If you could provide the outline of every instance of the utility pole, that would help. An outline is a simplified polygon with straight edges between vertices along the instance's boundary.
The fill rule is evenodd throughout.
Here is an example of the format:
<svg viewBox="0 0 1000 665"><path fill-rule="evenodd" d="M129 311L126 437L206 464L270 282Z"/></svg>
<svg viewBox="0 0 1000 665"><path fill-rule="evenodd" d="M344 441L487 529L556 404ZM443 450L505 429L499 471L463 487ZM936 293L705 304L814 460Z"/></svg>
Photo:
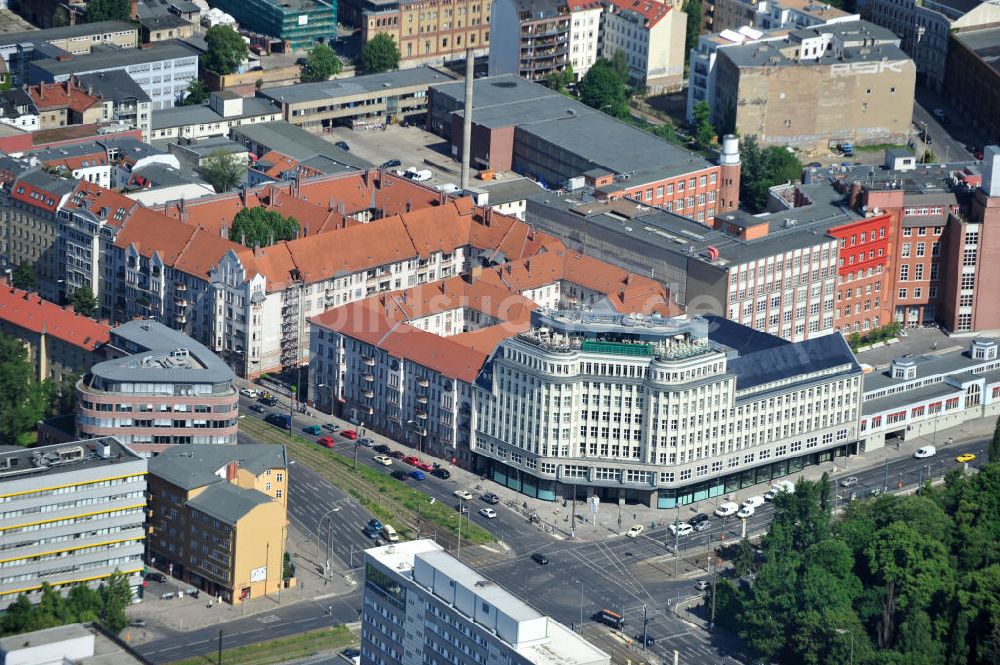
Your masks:
<svg viewBox="0 0 1000 665"><path fill-rule="evenodd" d="M463 500L459 497L459 512L458 527L457 536L458 540L457 549L457 553L456 557L460 562L461 556L461 527L463 516Z"/></svg>
<svg viewBox="0 0 1000 665"><path fill-rule="evenodd" d="M718 568L718 562L717 560L713 568L712 597L709 631L714 630L714 623L716 607L717 584Z"/></svg>
<svg viewBox="0 0 1000 665"><path fill-rule="evenodd" d="M645 651L647 647L647 626L648 622L647 609L647 605L644 603L642 607L643 611L643 630L642 637L643 643L642 647Z"/></svg>
<svg viewBox="0 0 1000 665"><path fill-rule="evenodd" d="M577 498L577 487L576 483L573 483L573 494L572 505L571 528L570 537L575 539L575 506Z"/></svg>
<svg viewBox="0 0 1000 665"><path fill-rule="evenodd" d="M884 468L884 479L883 492L886 492L888 489L888 458L886 458Z"/></svg>
<svg viewBox="0 0 1000 665"><path fill-rule="evenodd" d="M221 628L219 631L218 638L217 665L222 665L222 657L223 631Z"/></svg>
<svg viewBox="0 0 1000 665"><path fill-rule="evenodd" d="M675 557L674 576L675 580L679 574L679 502L675 499L675 507L676 511L675 515L674 532L675 538L674 551Z"/></svg>

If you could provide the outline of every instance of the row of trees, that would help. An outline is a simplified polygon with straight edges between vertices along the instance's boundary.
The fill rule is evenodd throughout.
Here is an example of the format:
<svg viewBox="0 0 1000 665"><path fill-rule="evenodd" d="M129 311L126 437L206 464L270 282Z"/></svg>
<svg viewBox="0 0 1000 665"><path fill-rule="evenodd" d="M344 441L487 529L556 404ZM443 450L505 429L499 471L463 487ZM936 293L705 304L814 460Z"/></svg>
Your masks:
<svg viewBox="0 0 1000 665"><path fill-rule="evenodd" d="M819 483L799 481L794 494L780 494L776 500L775 518L763 544L763 563L742 562L753 573L751 582L720 582L716 594L717 618L765 658L795 664L849 663L880 665L969 665L1000 662L1000 549L996 547L1000 531L1000 463L986 464L980 473L965 478L958 469L949 474L942 489L923 488L919 496L886 495L850 504L842 521L832 524L830 512L830 484L825 476ZM1000 455L1000 431L994 438L993 455Z"/></svg>
<svg viewBox="0 0 1000 665"><path fill-rule="evenodd" d="M60 385L50 380L39 381L33 365L29 360L26 348L17 338L0 334L0 443L7 445L22 445L30 442L30 433L34 431L37 422L53 413L71 413L74 406L76 376L67 377Z"/></svg>
<svg viewBox="0 0 1000 665"><path fill-rule="evenodd" d="M74 623L99 622L112 632L117 633L124 629L128 621L125 611L132 601L132 589L125 575L117 571L96 590L84 584L74 585L65 597L47 584L43 584L40 601L37 605L31 603L25 595L19 596L6 610L0 621L0 631L4 635L11 635Z"/></svg>

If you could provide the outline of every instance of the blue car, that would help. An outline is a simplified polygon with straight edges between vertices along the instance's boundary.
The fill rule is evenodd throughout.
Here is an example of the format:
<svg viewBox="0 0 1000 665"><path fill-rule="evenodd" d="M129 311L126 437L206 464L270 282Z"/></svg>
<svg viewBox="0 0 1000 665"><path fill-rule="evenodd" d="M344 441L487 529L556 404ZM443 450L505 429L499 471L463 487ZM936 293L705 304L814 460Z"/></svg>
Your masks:
<svg viewBox="0 0 1000 665"><path fill-rule="evenodd" d="M419 470L414 470L409 473L410 477L418 481L426 479L426 474Z"/></svg>

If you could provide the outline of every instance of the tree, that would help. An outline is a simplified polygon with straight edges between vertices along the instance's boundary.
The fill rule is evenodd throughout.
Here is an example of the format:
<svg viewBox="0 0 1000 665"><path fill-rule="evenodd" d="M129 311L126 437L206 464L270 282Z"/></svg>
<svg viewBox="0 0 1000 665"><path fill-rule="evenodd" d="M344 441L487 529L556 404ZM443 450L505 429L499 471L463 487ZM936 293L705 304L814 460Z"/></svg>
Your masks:
<svg viewBox="0 0 1000 665"><path fill-rule="evenodd" d="M116 634L124 629L128 621L125 612L133 600L133 592L126 576L117 569L100 588L101 607L100 620L103 625Z"/></svg>
<svg viewBox="0 0 1000 665"><path fill-rule="evenodd" d="M615 69L611 62L605 59L598 59L590 68L578 85L579 98L584 104L618 118L625 118L629 115L625 82Z"/></svg>
<svg viewBox="0 0 1000 665"><path fill-rule="evenodd" d="M129 21L131 17L131 0L89 0L86 7L86 15L88 23L93 23L103 21Z"/></svg>
<svg viewBox="0 0 1000 665"><path fill-rule="evenodd" d="M755 558L754 549L748 538L742 538L739 544L733 564L735 572L739 576L744 576L752 572L754 566Z"/></svg>
<svg viewBox="0 0 1000 665"><path fill-rule="evenodd" d="M221 75L227 75L235 72L246 58L248 54L248 47L239 33L231 27L218 25L208 29L205 34L207 49L200 61L205 68Z"/></svg>
<svg viewBox="0 0 1000 665"><path fill-rule="evenodd" d="M741 152L741 168L740 201L750 212L758 212L764 209L766 205L769 189L778 184L798 180L801 176L802 165L796 157L785 148L778 146L771 146L761 151L755 136L751 135L745 138Z"/></svg>
<svg viewBox="0 0 1000 665"><path fill-rule="evenodd" d="M301 73L301 81L307 82L326 81L342 72L342 63L331 48L320 42L315 45L309 50L305 65Z"/></svg>
<svg viewBox="0 0 1000 665"><path fill-rule="evenodd" d="M200 79L192 79L187 88L186 94L184 98L180 103L182 105L200 105L209 99L209 91L205 82Z"/></svg>
<svg viewBox="0 0 1000 665"><path fill-rule="evenodd" d="M689 60L691 50L696 48L701 31L702 17L702 9L700 0L685 0L682 6L682 10L686 13L685 62Z"/></svg>
<svg viewBox="0 0 1000 665"><path fill-rule="evenodd" d="M557 92L564 94L568 94L568 86L575 82L575 76L571 64L567 64L566 68L561 71L554 71L549 74L546 79L546 85Z"/></svg>
<svg viewBox="0 0 1000 665"><path fill-rule="evenodd" d="M26 349L17 338L0 334L0 443L11 445L20 445L22 435L33 430L37 422L46 415L54 398L54 390L49 382L39 382L35 376L33 363L29 362Z"/></svg>
<svg viewBox="0 0 1000 665"><path fill-rule="evenodd" d="M199 174L219 193L228 191L241 181L246 173L246 166L234 155L221 148L212 151L205 157L199 169Z"/></svg>
<svg viewBox="0 0 1000 665"><path fill-rule="evenodd" d="M692 110L695 121L694 125L696 141L702 149L708 149L716 142L716 131L711 122L711 108L706 100L701 100L694 106Z"/></svg>
<svg viewBox="0 0 1000 665"><path fill-rule="evenodd" d="M19 289L26 290L34 290L37 286L37 278L34 266L29 263L20 263L13 271L11 277L14 286Z"/></svg>
<svg viewBox="0 0 1000 665"><path fill-rule="evenodd" d="M995 426L995 430L988 449L988 458L991 463L1000 463L1000 417L998 417Z"/></svg>
<svg viewBox="0 0 1000 665"><path fill-rule="evenodd" d="M630 65L629 67L627 56L624 50L619 49L613 53L610 62L612 68L621 80L623 84L627 85L630 79Z"/></svg>
<svg viewBox="0 0 1000 665"><path fill-rule="evenodd" d="M363 48L361 55L361 68L366 73L378 73L398 69L400 57L400 53L394 39L390 34L382 32L375 35Z"/></svg>
<svg viewBox="0 0 1000 665"><path fill-rule="evenodd" d="M98 308L98 300L89 286L84 285L74 290L68 301L73 306L74 310L84 316L93 317L97 314Z"/></svg>
<svg viewBox="0 0 1000 665"><path fill-rule="evenodd" d="M283 240L291 240L297 237L300 227L297 221L291 217L284 217L278 212L261 207L241 209L234 218L229 233L229 239L249 247L256 246L264 247Z"/></svg>
<svg viewBox="0 0 1000 665"><path fill-rule="evenodd" d="M933 150L929 148L925 150L921 160L924 164L931 163L937 161L936 156Z"/></svg>

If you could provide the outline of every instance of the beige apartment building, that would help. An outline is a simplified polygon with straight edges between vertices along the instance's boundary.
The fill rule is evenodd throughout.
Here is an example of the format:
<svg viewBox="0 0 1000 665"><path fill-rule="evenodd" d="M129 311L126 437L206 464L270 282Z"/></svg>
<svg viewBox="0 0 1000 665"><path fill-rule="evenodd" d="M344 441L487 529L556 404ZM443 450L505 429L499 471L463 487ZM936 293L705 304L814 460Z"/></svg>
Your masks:
<svg viewBox="0 0 1000 665"><path fill-rule="evenodd" d="M464 58L466 48L473 48L478 56L488 53L489 43L490 0L348 0L340 3L340 21L360 28L364 44L380 33L387 33L393 37L401 54L400 67L404 68L425 64L440 64L451 60Z"/></svg>
<svg viewBox="0 0 1000 665"><path fill-rule="evenodd" d="M863 21L830 24L794 31L783 38L718 49L712 111L714 119L743 136L756 135L761 145L788 145L806 149L827 147L830 142L852 141L858 144L907 143L914 95L916 70L913 62L899 47L899 39L884 29Z"/></svg>

